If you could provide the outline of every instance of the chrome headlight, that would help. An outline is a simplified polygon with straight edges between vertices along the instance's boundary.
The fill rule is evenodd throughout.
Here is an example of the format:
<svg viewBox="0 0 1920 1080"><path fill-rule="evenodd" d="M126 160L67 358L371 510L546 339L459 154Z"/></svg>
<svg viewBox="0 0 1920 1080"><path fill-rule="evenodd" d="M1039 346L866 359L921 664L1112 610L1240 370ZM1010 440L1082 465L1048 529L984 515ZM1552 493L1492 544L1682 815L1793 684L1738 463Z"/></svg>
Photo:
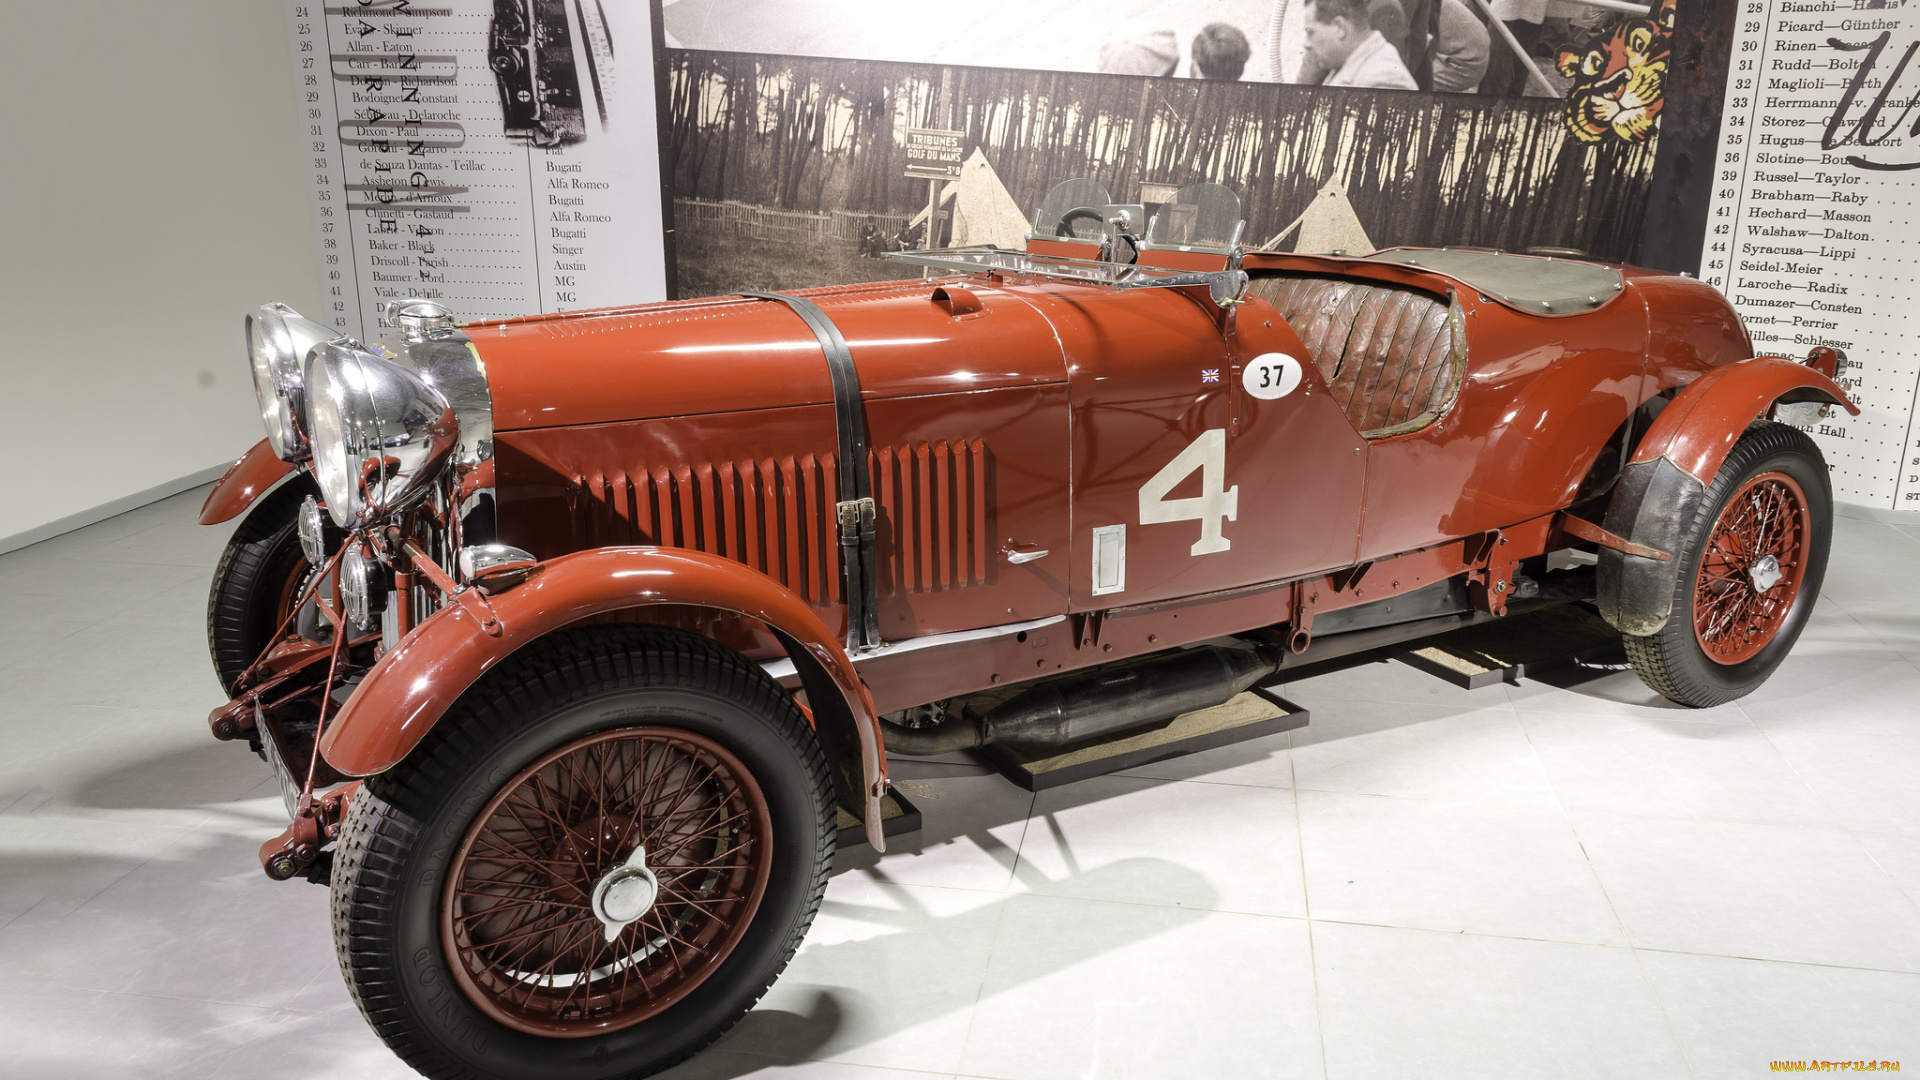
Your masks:
<svg viewBox="0 0 1920 1080"><path fill-rule="evenodd" d="M275 302L263 305L246 317L245 324L252 377L269 443L277 458L294 463L308 455L308 439L304 424L304 391L303 362L311 346L336 338L338 334L315 322L304 318L286 304Z"/></svg>
<svg viewBox="0 0 1920 1080"><path fill-rule="evenodd" d="M344 338L313 347L306 361L307 418L312 447L312 469L335 523L350 530L407 508L429 491L458 436L458 421L446 398L417 374L377 354L359 342Z"/></svg>

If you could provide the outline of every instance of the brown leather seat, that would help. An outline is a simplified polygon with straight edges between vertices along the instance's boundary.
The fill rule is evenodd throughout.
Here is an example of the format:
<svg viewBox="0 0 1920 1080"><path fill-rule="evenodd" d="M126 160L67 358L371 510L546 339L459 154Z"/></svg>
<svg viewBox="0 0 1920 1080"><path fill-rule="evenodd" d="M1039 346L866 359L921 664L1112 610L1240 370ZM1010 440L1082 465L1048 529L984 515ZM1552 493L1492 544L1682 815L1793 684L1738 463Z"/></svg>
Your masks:
<svg viewBox="0 0 1920 1080"><path fill-rule="evenodd" d="M1440 298L1416 289L1330 277L1286 275L1255 278L1250 291L1275 307L1299 335L1327 385L1358 431L1370 439L1403 434L1431 424L1450 406L1459 389L1465 357L1463 330L1452 316L1450 306Z"/></svg>

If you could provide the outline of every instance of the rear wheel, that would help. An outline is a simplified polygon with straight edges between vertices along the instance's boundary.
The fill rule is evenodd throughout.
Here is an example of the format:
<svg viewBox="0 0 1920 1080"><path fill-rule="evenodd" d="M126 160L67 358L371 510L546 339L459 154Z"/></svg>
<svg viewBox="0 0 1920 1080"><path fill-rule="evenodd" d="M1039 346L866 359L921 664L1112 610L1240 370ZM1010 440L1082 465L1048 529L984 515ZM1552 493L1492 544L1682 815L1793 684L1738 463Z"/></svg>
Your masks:
<svg viewBox="0 0 1920 1080"><path fill-rule="evenodd" d="M1674 557L1681 561L1668 622L1658 634L1623 638L1635 670L1647 685L1675 702L1704 708L1742 697L1762 683L1789 653L1817 599L1830 547L1832 508L1827 467L1816 445L1802 431L1765 421L1751 427L1730 452Z"/></svg>
<svg viewBox="0 0 1920 1080"><path fill-rule="evenodd" d="M653 627L599 627L569 632L527 646L468 693L409 757L356 793L342 831L332 879L335 942L352 994L377 1032L409 1064L432 1078L643 1077L698 1052L745 1013L783 969L809 928L830 868L837 819L825 758L794 701L757 667L706 638Z"/></svg>

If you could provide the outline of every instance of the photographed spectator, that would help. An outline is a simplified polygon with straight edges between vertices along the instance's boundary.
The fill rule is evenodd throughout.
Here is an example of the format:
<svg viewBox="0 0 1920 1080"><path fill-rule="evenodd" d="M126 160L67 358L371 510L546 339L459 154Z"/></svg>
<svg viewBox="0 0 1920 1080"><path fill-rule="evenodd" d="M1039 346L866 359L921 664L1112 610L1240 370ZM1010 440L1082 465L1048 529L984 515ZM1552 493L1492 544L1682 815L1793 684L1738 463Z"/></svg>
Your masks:
<svg viewBox="0 0 1920 1080"><path fill-rule="evenodd" d="M1228 24L1216 22L1206 25L1193 40L1191 52L1194 73L1198 77L1212 80L1235 81L1241 79L1251 54L1250 42L1242 30Z"/></svg>
<svg viewBox="0 0 1920 1080"><path fill-rule="evenodd" d="M1375 26L1398 50L1410 73L1421 90L1433 90L1433 78L1435 37L1439 30L1437 5L1434 0L1371 0L1370 11ZM1403 14L1382 10L1386 6L1404 3ZM1404 25L1404 36L1397 36L1392 28L1396 25Z"/></svg>
<svg viewBox="0 0 1920 1080"><path fill-rule="evenodd" d="M1139 33L1128 39L1116 39L1103 44L1099 51L1099 71L1103 73L1165 77L1173 74L1180 60L1176 33L1170 28Z"/></svg>
<svg viewBox="0 0 1920 1080"><path fill-rule="evenodd" d="M1489 31L1461 0L1393 0L1369 0L1369 16L1373 26L1397 49L1419 89L1441 92L1475 92L1487 68L1489 56Z"/></svg>
<svg viewBox="0 0 1920 1080"><path fill-rule="evenodd" d="M860 252L862 256L875 259L883 257L883 242L880 230L873 215L867 215L861 231L860 242Z"/></svg>
<svg viewBox="0 0 1920 1080"><path fill-rule="evenodd" d="M1422 82L1418 73L1419 58L1424 55L1428 41L1423 18L1418 35L1410 33L1408 13L1401 0L1368 0L1368 15L1371 26L1399 53L1405 66L1414 77L1417 84ZM1427 10L1429 0L1415 0L1422 16Z"/></svg>
<svg viewBox="0 0 1920 1080"><path fill-rule="evenodd" d="M1489 30L1461 0L1441 0L1439 15L1439 35L1432 61L1432 90L1444 92L1476 93L1489 66L1491 41Z"/></svg>
<svg viewBox="0 0 1920 1080"><path fill-rule="evenodd" d="M1398 52L1372 24L1368 0L1310 0L1305 11L1307 65L1330 72L1322 81L1323 85L1414 90L1419 88Z"/></svg>

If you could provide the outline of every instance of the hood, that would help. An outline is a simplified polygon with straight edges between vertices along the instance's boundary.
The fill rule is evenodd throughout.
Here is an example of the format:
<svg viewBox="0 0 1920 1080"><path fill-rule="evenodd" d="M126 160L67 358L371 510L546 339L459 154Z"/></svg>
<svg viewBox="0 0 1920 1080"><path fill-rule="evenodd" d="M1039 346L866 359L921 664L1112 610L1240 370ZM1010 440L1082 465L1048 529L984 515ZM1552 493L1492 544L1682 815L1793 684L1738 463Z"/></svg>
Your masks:
<svg viewBox="0 0 1920 1080"><path fill-rule="evenodd" d="M465 329L482 358L492 391L496 432L832 403L829 371L817 339L800 317L785 305L757 299L722 297L469 324ZM1015 290L973 280L888 282L794 292L817 303L844 335L860 372L863 398L903 397L1065 381L1061 346L1051 324Z"/></svg>

